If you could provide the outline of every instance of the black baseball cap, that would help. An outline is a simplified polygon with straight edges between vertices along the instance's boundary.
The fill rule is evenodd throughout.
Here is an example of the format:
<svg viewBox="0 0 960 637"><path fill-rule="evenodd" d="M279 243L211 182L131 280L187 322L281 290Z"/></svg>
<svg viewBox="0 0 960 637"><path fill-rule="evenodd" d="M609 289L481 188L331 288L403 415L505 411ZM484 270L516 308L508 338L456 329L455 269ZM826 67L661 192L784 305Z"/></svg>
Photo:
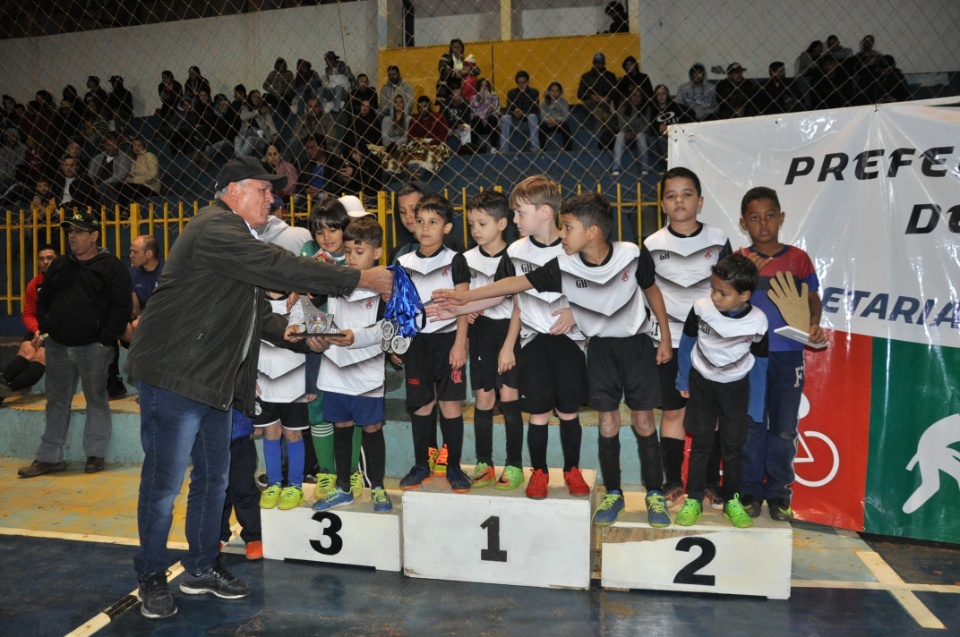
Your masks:
<svg viewBox="0 0 960 637"><path fill-rule="evenodd" d="M68 226L72 226L91 231L99 231L101 228L99 219L94 215L88 212L75 211L68 217L63 220L60 224L61 228L68 228Z"/></svg>
<svg viewBox="0 0 960 637"><path fill-rule="evenodd" d="M241 157L229 161L223 166L216 180L216 189L221 190L231 183L238 182L248 179L267 181L277 186L277 190L285 187L287 183L287 176L268 173L257 159L250 157Z"/></svg>

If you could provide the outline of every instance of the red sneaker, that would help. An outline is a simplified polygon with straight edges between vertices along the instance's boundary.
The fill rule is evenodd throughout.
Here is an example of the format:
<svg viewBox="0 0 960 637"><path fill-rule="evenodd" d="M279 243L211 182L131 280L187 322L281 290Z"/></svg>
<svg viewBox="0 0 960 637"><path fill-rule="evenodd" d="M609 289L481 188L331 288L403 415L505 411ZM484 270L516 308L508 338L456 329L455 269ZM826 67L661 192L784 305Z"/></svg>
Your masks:
<svg viewBox="0 0 960 637"><path fill-rule="evenodd" d="M246 544L245 551L246 559L251 561L263 559L263 552L262 541L252 541Z"/></svg>
<svg viewBox="0 0 960 637"><path fill-rule="evenodd" d="M537 469L532 472L526 490L526 496L531 499L540 500L545 499L548 494L549 475L541 470Z"/></svg>
<svg viewBox="0 0 960 637"><path fill-rule="evenodd" d="M584 480L581 472L577 467L573 467L570 471L564 472L564 481L570 495L576 497L590 497L590 488Z"/></svg>

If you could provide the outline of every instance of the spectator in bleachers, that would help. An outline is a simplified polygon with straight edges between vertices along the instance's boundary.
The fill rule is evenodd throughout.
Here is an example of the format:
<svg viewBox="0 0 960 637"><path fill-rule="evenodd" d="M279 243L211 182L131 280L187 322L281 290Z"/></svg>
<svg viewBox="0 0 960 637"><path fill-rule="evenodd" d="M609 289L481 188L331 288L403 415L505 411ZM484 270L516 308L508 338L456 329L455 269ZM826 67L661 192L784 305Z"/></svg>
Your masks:
<svg viewBox="0 0 960 637"><path fill-rule="evenodd" d="M540 125L541 141L545 144L549 135L560 134L563 150L568 151L572 150L571 141L572 137L569 124L570 108L569 104L563 96L563 87L559 82L555 81L550 83L544 94L540 107L542 120Z"/></svg>
<svg viewBox="0 0 960 637"><path fill-rule="evenodd" d="M768 68L769 78L762 83L757 94L757 108L760 114L779 114L803 110L800 93L796 87L794 79L786 77L785 63L781 61L773 61Z"/></svg>
<svg viewBox="0 0 960 637"><path fill-rule="evenodd" d="M401 72L398 66L394 65L389 65L387 72L387 82L381 87L380 94L380 104L385 118L391 114L394 104L394 98L398 95L403 96L408 116L413 107L414 101L414 89L409 83L402 79Z"/></svg>
<svg viewBox="0 0 960 637"><path fill-rule="evenodd" d="M378 159L371 153L363 154L358 148L353 148L343 159L332 177L334 183L332 188L337 194L342 193L359 196L364 195L369 196L384 188L381 165Z"/></svg>
<svg viewBox="0 0 960 637"><path fill-rule="evenodd" d="M692 110L697 121L703 121L714 116L717 104L716 92L714 85L706 79L706 69L702 63L696 62L688 71L689 81L680 85L677 91L676 101Z"/></svg>
<svg viewBox="0 0 960 637"><path fill-rule="evenodd" d="M621 2L615 0L608 3L603 11L607 17L611 18L611 22L609 27L604 33L629 33L629 22L627 10Z"/></svg>
<svg viewBox="0 0 960 637"><path fill-rule="evenodd" d="M2 97L4 128L8 128L12 126L19 127L20 121L20 117L16 109L17 103L13 97L9 95L3 95Z"/></svg>
<svg viewBox="0 0 960 637"><path fill-rule="evenodd" d="M25 289L21 315L21 319L27 331L19 346L17 354L5 367L0 377L0 404L14 392L30 388L41 379L45 371L45 347L35 347L33 341L39 330L37 318L37 300L39 291L44 282L46 271L60 252L51 244L40 244L37 250L38 272L30 281Z"/></svg>
<svg viewBox="0 0 960 637"><path fill-rule="evenodd" d="M328 108L325 104L325 110L332 113L340 112L346 103L349 96L356 85L356 80L349 66L332 51L327 51L324 56L325 67L322 76L321 98L330 104Z"/></svg>
<svg viewBox="0 0 960 637"><path fill-rule="evenodd" d="M287 178L283 187L278 189L276 183L272 184L274 188L273 193L284 200L295 194L298 174L295 166L283 159L282 148L279 141L267 145L262 163L269 174L274 174L281 175Z"/></svg>
<svg viewBox="0 0 960 637"><path fill-rule="evenodd" d="M35 98L47 112L52 112L56 110L57 106L53 99L53 97L49 91L42 89L36 92Z"/></svg>
<svg viewBox="0 0 960 637"><path fill-rule="evenodd" d="M647 118L650 123L648 145L648 159L650 163L650 168L656 170L661 174L666 170L667 144L669 126L676 124L687 123L695 121L694 111L672 99L667 86L662 84L656 86L654 90L654 98L650 103L647 113Z"/></svg>
<svg viewBox="0 0 960 637"><path fill-rule="evenodd" d="M539 91L531 87L529 75L525 70L521 70L516 73L515 78L516 87L509 90L507 94L506 111L501 121L500 140L500 152L508 152L513 127L526 122L530 139L532 151L540 151L539 128Z"/></svg>
<svg viewBox="0 0 960 637"><path fill-rule="evenodd" d="M368 74L362 73L356 76L357 84L350 96L350 110L354 115L359 112L362 102L367 101L369 102L374 111L379 111L379 107L378 96L376 90L370 86Z"/></svg>
<svg viewBox="0 0 960 637"><path fill-rule="evenodd" d="M58 210L56 208L56 202L52 192L52 186L50 178L46 177L42 177L35 183L34 193L30 205L32 217L37 223L45 223L48 218L55 222L59 222L60 218Z"/></svg>
<svg viewBox="0 0 960 637"><path fill-rule="evenodd" d="M20 142L19 133L15 127L8 127L4 133L4 144L0 150L0 197L5 198L16 189L19 184L18 179L18 167L23 164L25 158L26 146Z"/></svg>
<svg viewBox="0 0 960 637"><path fill-rule="evenodd" d="M825 53L831 55L838 61L842 61L852 56L853 52L850 48L842 46L837 35L829 35L826 41L826 45L827 49Z"/></svg>
<svg viewBox="0 0 960 637"><path fill-rule="evenodd" d="M172 114L176 112L181 100L183 93L183 88L181 84L175 80L173 73L168 70L164 70L161 75L161 81L158 85L158 94L162 105L157 109L156 114L160 117L165 120Z"/></svg>
<svg viewBox="0 0 960 637"><path fill-rule="evenodd" d="M54 118L56 113L46 104L38 100L32 100L28 102L26 115L21 119L20 132L26 137L33 137L48 153L53 151L56 146L58 136L55 130L56 125Z"/></svg>
<svg viewBox="0 0 960 637"><path fill-rule="evenodd" d="M66 139L76 138L85 136L84 131L84 124L86 113L86 109L85 105L79 97L76 88L71 85L67 85L62 90L62 99L59 110L61 115L62 137Z"/></svg>
<svg viewBox="0 0 960 637"><path fill-rule="evenodd" d="M480 76L481 70L475 65L465 65L465 49L463 41L457 37L450 41L449 50L440 57L438 64L439 79L436 84L436 92L438 104L446 102L449 96L451 87L455 80L462 86L463 79L469 75Z"/></svg>
<svg viewBox="0 0 960 637"><path fill-rule="evenodd" d="M870 67L880 60L881 54L875 50L875 39L873 35L867 35L860 41L860 49L856 55L857 60L862 67Z"/></svg>
<svg viewBox="0 0 960 637"><path fill-rule="evenodd" d="M434 144L440 144L446 141L449 131L446 121L440 114L433 111L431 98L422 94L417 101L417 113L410 119L409 130L409 138L414 139L422 139Z"/></svg>
<svg viewBox="0 0 960 637"><path fill-rule="evenodd" d="M115 130L122 131L125 124L133 116L133 100L131 92L125 88L123 76L114 75L109 78L112 89L107 98L107 110L115 124Z"/></svg>
<svg viewBox="0 0 960 637"><path fill-rule="evenodd" d="M257 111L255 115L248 123L250 129L248 133L243 139L241 147L237 152L237 157L263 153L266 149L267 145L276 141L279 137L278 131L271 106L266 100L260 98L259 93L251 90L250 97L251 106L256 104Z"/></svg>
<svg viewBox="0 0 960 637"><path fill-rule="evenodd" d="M78 141L68 141L64 151L64 157L70 157L76 159L78 174L85 174L86 163L84 159L82 147Z"/></svg>
<svg viewBox="0 0 960 637"><path fill-rule="evenodd" d="M634 56L629 56L621 63L625 74L617 81L617 106L625 102L633 91L634 87L639 86L643 89L643 102L645 106L653 96L653 87L648 75L644 73L640 70L640 66L637 60Z"/></svg>
<svg viewBox="0 0 960 637"><path fill-rule="evenodd" d="M610 121L615 110L617 78L615 74L608 70L605 65L605 56L601 51L593 56L592 68L581 76L576 97L587 107L593 121L594 129L597 134L600 148L609 148L613 141L613 134Z"/></svg>
<svg viewBox="0 0 960 637"><path fill-rule="evenodd" d="M478 75L472 72L476 65L475 57L471 54L464 57L464 68L465 72L462 78L462 83L461 87L462 91L463 99L468 102L476 95L479 79Z"/></svg>
<svg viewBox="0 0 960 637"><path fill-rule="evenodd" d="M92 182L84 174L79 172L80 164L79 160L73 156L67 155L60 162L60 175L54 185L53 194L57 201L56 208L65 208L69 216L71 208L77 207L82 211L89 207L98 208L97 194Z"/></svg>
<svg viewBox="0 0 960 637"><path fill-rule="evenodd" d="M737 61L728 65L726 78L719 81L716 87L717 107L718 117L722 119L754 116L758 113L756 102L758 86L752 79L745 79L744 74L745 69Z"/></svg>
<svg viewBox="0 0 960 637"><path fill-rule="evenodd" d="M120 150L119 141L119 135L111 130L103 138L102 144L103 152L92 159L87 175L99 195L100 203L111 208L116 202L118 189L126 180L130 172L132 164L129 156Z"/></svg>
<svg viewBox="0 0 960 637"><path fill-rule="evenodd" d="M383 118L381 126L381 145L389 149L395 145L403 145L408 143L408 130L410 123L409 108L403 93L397 92L392 101L392 109L389 115Z"/></svg>
<svg viewBox="0 0 960 637"><path fill-rule="evenodd" d="M183 84L183 96L194 101L195 105L198 100L198 96L201 91L205 91L209 95L211 92L211 86L209 81L202 74L200 70L197 66L191 66L188 70L188 77Z"/></svg>
<svg viewBox="0 0 960 637"><path fill-rule="evenodd" d="M133 153L133 160L128 175L119 186L117 198L122 205L141 199L145 199L157 196L161 193L161 183L159 175L159 161L156 155L149 151L144 137L135 137L131 143L131 149Z"/></svg>
<svg viewBox="0 0 960 637"><path fill-rule="evenodd" d="M29 187L29 185L37 182L40 178L48 175L50 171L48 160L48 153L46 149L40 145L33 136L26 136L24 160L17 168L17 182L22 185Z"/></svg>
<svg viewBox="0 0 960 637"><path fill-rule="evenodd" d="M501 114L501 102L498 94L493 91L490 81L485 78L478 78L478 92L470 102L470 106L473 113L476 131L478 135L489 150L499 149L499 134Z"/></svg>
<svg viewBox="0 0 960 637"><path fill-rule="evenodd" d="M464 100L462 88L453 83L447 104L441 105L441 113L446 120L449 130L447 142L453 152L459 154L475 153L477 147L474 142L473 135L474 121L472 111L468 103Z"/></svg>
<svg viewBox="0 0 960 637"><path fill-rule="evenodd" d="M814 110L839 108L849 105L853 96L851 79L840 67L840 63L832 54L823 54L819 60L820 72L811 78L811 105Z"/></svg>
<svg viewBox="0 0 960 637"><path fill-rule="evenodd" d="M225 95L219 93L214 99L214 106L213 110L215 114L208 137L208 142L204 150L207 159L211 160L218 155L225 155L228 159L233 158L235 141L240 134L241 122L239 114L233 107Z"/></svg>
<svg viewBox="0 0 960 637"><path fill-rule="evenodd" d="M87 78L86 86L88 90L84 97L84 103L88 104L95 99L102 106L106 105L108 97L107 93L100 85L100 78L96 76L92 75Z"/></svg>
<svg viewBox="0 0 960 637"><path fill-rule="evenodd" d="M278 114L284 118L290 114L290 105L296 95L293 72L289 70L284 58L278 57L275 61L273 70L268 75L263 83L262 87L269 98L268 102L276 109Z"/></svg>
<svg viewBox="0 0 960 637"><path fill-rule="evenodd" d="M320 134L325 141L324 144L327 150L332 150L335 132L335 122L331 114L324 112L322 101L318 97L308 99L307 104L306 115L299 117L293 132L293 141L291 145L289 159L302 166L310 159L304 155L304 148L306 140L316 134Z"/></svg>
<svg viewBox="0 0 960 637"><path fill-rule="evenodd" d="M305 115L307 102L319 96L321 81L319 74L312 67L312 63L304 59L297 59L296 72L294 80L294 90L298 99L297 115L301 116Z"/></svg>
<svg viewBox="0 0 960 637"><path fill-rule="evenodd" d="M162 130L165 137L169 142L173 153L188 155L192 157L195 151L202 147L206 140L197 133L200 123L200 119L191 99L182 96L179 108L169 114Z"/></svg>
<svg viewBox="0 0 960 637"><path fill-rule="evenodd" d="M325 192L330 175L327 166L329 156L324 146L324 138L319 134L314 134L308 138L305 144L305 150L309 160L302 168L297 182L299 194L303 196L304 201L307 196L315 198Z"/></svg>
<svg viewBox="0 0 960 637"><path fill-rule="evenodd" d="M863 92L866 103L875 104L903 101L910 99L910 90L905 77L901 70L897 68L895 58L891 55L880 55L872 66L864 74L867 79Z"/></svg>
<svg viewBox="0 0 960 637"><path fill-rule="evenodd" d="M110 123L104 114L105 105L96 100L92 100L86 103L87 112L85 118L84 129L86 140L84 145L86 154L88 157L93 154L101 142L106 133L110 132Z"/></svg>
<svg viewBox="0 0 960 637"><path fill-rule="evenodd" d="M635 147L642 175L647 174L649 165L647 154L648 141L646 135L650 124L647 118L647 109L648 103L644 98L644 89L638 85L633 90L626 101L620 105L616 114L618 129L615 140L613 164L611 168L611 174L615 177L620 175L622 171L622 161L625 150L629 147Z"/></svg>
<svg viewBox="0 0 960 637"><path fill-rule="evenodd" d="M349 150L357 149L364 155L369 154L368 144L379 145L381 138L381 128L379 114L374 105L364 99L358 106L358 111L352 116L352 120L343 140L345 148Z"/></svg>
<svg viewBox="0 0 960 637"><path fill-rule="evenodd" d="M795 62L795 76L806 76L815 75L818 70L818 61L823 52L823 43L819 40L813 40L808 46L797 58Z"/></svg>

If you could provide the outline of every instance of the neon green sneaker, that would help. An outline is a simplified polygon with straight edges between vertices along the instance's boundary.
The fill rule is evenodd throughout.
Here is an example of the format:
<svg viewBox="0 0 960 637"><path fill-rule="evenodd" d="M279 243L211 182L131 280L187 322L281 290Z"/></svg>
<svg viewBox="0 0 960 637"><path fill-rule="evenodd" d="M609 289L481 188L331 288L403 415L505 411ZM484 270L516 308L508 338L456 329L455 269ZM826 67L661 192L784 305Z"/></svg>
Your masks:
<svg viewBox="0 0 960 637"><path fill-rule="evenodd" d="M363 493L363 474L359 471L352 473L350 479L350 490L355 500L359 499Z"/></svg>
<svg viewBox="0 0 960 637"><path fill-rule="evenodd" d="M523 484L524 480L524 474L522 468L509 465L504 467L498 480L495 485L495 489L500 490L512 490L517 488Z"/></svg>
<svg viewBox="0 0 960 637"><path fill-rule="evenodd" d="M724 517L731 522L734 527L739 528L749 528L753 526L753 521L751 517L744 508L739 499L739 494L735 494L733 498L729 500L724 504L723 513Z"/></svg>
<svg viewBox="0 0 960 637"><path fill-rule="evenodd" d="M304 495L302 488L298 486L288 486L281 491L279 500L278 509L281 510L290 510L296 508L302 502Z"/></svg>
<svg viewBox="0 0 960 637"><path fill-rule="evenodd" d="M281 496L282 486L279 482L265 489L261 496L260 503L260 507L263 509L271 509L277 507L279 500Z"/></svg>
<svg viewBox="0 0 960 637"><path fill-rule="evenodd" d="M676 525L685 526L693 526L702 516L702 506L700 502L694 499L688 497L685 501L682 509L676 516L674 521Z"/></svg>
<svg viewBox="0 0 960 637"><path fill-rule="evenodd" d="M323 499L336 488L336 475L331 473L319 473L317 476L317 482L314 488L313 494L314 500L318 501Z"/></svg>
<svg viewBox="0 0 960 637"><path fill-rule="evenodd" d="M496 476L494 468L483 462L477 462L472 480L472 488L479 488L487 486L494 483L496 480Z"/></svg>

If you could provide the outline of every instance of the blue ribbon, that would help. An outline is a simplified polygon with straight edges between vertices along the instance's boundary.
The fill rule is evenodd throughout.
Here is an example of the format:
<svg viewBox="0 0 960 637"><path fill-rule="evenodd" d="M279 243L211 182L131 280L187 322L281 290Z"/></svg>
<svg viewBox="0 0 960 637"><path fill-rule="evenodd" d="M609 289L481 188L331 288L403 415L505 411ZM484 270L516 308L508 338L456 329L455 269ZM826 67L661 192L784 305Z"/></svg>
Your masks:
<svg viewBox="0 0 960 637"><path fill-rule="evenodd" d="M424 326L426 319L423 306L419 294L405 269L397 263L386 267L394 273L393 291L392 295L386 306L384 316L385 320L395 320L398 326L398 335L405 337L411 337L416 335L420 329L417 324L417 317L418 313Z"/></svg>

